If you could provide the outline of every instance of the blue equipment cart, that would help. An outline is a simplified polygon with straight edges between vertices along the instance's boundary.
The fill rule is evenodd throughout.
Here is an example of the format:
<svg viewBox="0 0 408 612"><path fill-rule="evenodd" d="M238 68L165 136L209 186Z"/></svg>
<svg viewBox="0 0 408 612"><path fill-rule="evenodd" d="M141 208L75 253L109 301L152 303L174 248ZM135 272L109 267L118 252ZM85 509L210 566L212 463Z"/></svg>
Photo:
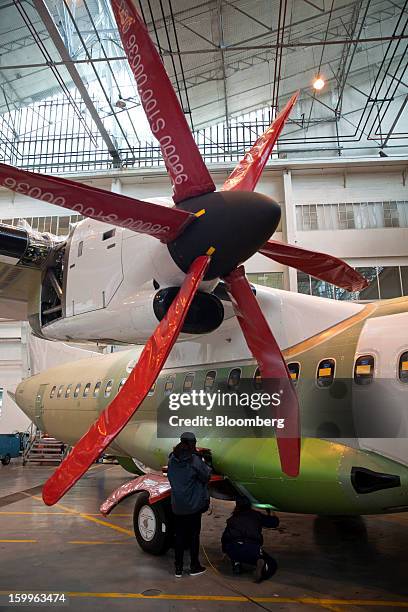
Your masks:
<svg viewBox="0 0 408 612"><path fill-rule="evenodd" d="M16 434L0 434L0 460L3 465L9 465L11 458L16 458L20 456L21 445L20 436L17 432Z"/></svg>

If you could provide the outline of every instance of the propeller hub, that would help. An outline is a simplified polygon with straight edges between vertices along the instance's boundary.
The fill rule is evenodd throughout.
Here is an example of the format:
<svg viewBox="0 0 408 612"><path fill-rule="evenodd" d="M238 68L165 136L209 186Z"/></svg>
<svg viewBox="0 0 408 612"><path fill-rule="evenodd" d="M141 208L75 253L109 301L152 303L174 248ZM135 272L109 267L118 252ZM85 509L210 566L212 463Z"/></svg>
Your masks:
<svg viewBox="0 0 408 612"><path fill-rule="evenodd" d="M252 192L232 191L212 192L186 200L177 205L177 208L198 214L195 222L191 223L179 237L167 245L171 256L180 269L186 273L194 260L199 256L207 253L212 255L211 262L204 279L210 280L227 275L257 252L277 229L281 215L280 206L272 199L262 194Z"/></svg>

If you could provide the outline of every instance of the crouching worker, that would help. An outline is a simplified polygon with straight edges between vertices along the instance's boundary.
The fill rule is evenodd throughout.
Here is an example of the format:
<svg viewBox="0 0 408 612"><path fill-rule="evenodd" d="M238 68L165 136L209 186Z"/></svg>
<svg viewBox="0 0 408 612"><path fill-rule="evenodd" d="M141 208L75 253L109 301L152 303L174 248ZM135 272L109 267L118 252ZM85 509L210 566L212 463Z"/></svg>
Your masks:
<svg viewBox="0 0 408 612"><path fill-rule="evenodd" d="M183 573L183 565L184 549L189 547L191 560L190 575L194 577L205 572L206 568L200 565L199 556L201 521L201 514L207 511L209 506L209 495L208 484L210 477L211 469L199 454L196 448L196 439L194 433L186 432L181 435L180 442L170 455L168 465L168 477L171 487L171 503L173 512L175 516L175 577L181 577Z"/></svg>
<svg viewBox="0 0 408 612"><path fill-rule="evenodd" d="M256 583L271 577L277 571L277 563L262 547L263 541L262 528L276 528L279 524L278 516L265 514L251 508L251 504L248 498L243 496L236 499L236 506L231 516L227 521L227 524L222 536L222 550L230 557L234 575L241 574L241 563L256 566Z"/></svg>

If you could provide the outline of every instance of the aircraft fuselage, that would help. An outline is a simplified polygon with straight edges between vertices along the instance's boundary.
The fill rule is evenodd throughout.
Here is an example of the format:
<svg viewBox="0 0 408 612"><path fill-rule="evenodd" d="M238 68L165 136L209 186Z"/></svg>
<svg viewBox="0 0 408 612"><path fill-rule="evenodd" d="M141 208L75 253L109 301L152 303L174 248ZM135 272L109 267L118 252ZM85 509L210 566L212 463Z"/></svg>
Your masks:
<svg viewBox="0 0 408 612"><path fill-rule="evenodd" d="M282 474L274 436L263 438L218 438L213 435L199 439L199 446L211 448L215 470L228 477L233 486L259 503L269 504L282 511L328 514L359 514L389 512L408 509L408 418L407 403L408 385L405 378L404 354L408 351L408 343L401 332L408 325L407 298L356 306L349 315L331 326L290 344L283 352L295 380L300 401L303 434L300 476L292 479ZM169 392L183 392L189 376L189 391L204 389L209 372L214 378L214 385L227 384L232 372L239 370L241 378L254 378L257 367L244 345L240 333L231 321L229 329L176 344L154 387L136 414L111 445L110 452L120 457L133 457L156 470L166 464L168 454L177 438L157 438L157 409ZM73 446L119 390L141 351L141 347L50 369L21 383L17 389L16 402L42 429ZM350 437L349 419L367 408L360 394L369 391L381 398L381 388L387 384L387 404L373 407L371 418L385 411L393 416L392 437ZM339 389L347 380L355 392L342 401ZM258 288L260 301L278 293ZM289 310L292 294L287 294Z"/></svg>

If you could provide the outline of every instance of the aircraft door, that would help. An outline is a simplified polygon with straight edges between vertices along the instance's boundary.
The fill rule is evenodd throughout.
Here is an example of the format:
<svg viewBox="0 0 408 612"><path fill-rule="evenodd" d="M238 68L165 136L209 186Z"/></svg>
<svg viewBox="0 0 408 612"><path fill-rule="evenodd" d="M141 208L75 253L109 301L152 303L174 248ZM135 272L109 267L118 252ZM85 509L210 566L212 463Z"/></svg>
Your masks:
<svg viewBox="0 0 408 612"><path fill-rule="evenodd" d="M44 407L44 395L47 388L49 384L41 384L36 396L35 403L35 423L40 431L45 431L43 419Z"/></svg>

